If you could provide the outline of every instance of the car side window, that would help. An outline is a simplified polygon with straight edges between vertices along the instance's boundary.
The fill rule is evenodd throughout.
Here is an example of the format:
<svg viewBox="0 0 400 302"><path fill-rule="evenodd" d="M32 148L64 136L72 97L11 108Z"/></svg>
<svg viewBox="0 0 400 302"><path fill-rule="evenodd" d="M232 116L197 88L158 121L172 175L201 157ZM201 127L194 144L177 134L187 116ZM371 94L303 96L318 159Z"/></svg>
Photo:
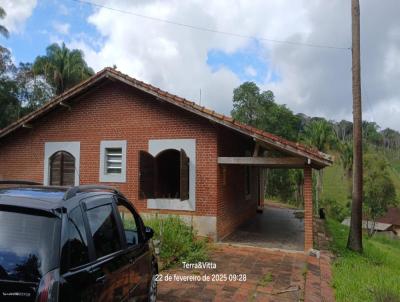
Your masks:
<svg viewBox="0 0 400 302"><path fill-rule="evenodd" d="M117 251L121 249L121 244L118 229L113 211L111 204L106 204L87 210L87 216L90 229L92 236L97 258L110 254Z"/></svg>
<svg viewBox="0 0 400 302"><path fill-rule="evenodd" d="M131 211L127 206L120 202L118 202L117 208L121 219L125 235L128 247L129 246L137 245L140 241L140 237L139 232L140 228L138 228L138 217L137 219L136 214Z"/></svg>
<svg viewBox="0 0 400 302"><path fill-rule="evenodd" d="M68 242L67 246L69 251L69 268L77 267L85 264L89 262L88 246L86 232L83 218L81 209L82 208L78 207L71 211L68 217Z"/></svg>

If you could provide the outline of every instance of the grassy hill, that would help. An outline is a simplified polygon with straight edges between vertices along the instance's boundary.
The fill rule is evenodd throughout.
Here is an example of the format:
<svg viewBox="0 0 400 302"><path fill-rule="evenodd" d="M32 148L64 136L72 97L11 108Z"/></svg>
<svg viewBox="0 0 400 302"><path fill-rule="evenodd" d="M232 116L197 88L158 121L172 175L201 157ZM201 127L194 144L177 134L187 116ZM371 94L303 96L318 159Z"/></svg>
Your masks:
<svg viewBox="0 0 400 302"><path fill-rule="evenodd" d="M364 253L360 254L349 251L345 248L349 231L348 228L333 220L329 219L327 222L328 231L332 237L331 248L337 257L334 262L333 269L333 287L335 290L336 299L338 302L389 301L400 301L400 285L399 281L400 261L400 241L396 240L392 240L379 236L375 236L371 238L364 237Z"/></svg>
<svg viewBox="0 0 400 302"><path fill-rule="evenodd" d="M345 176L345 172L341 164L338 156L335 156L336 159L333 166L326 168L323 173L323 190L321 198L323 200L331 201L335 201L345 207L350 201L349 194L349 185L347 180ZM391 167L390 172L391 179L392 179L396 189L398 200L400 200L400 156L396 153L384 153L380 151L376 150L371 152L379 153L379 155L387 157Z"/></svg>

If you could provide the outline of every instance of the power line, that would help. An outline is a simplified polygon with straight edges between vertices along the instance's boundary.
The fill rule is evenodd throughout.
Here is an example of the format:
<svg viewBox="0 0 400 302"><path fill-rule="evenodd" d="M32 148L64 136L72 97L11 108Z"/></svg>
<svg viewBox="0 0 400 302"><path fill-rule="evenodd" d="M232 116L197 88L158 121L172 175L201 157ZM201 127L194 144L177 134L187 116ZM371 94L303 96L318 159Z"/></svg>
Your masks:
<svg viewBox="0 0 400 302"><path fill-rule="evenodd" d="M132 15L137 17L150 20L169 24L196 30L201 31L208 32L230 36L234 37L257 40L290 45L295 46L299 46L317 48L327 49L342 50L350 50L352 47L341 47L329 45L308 43L298 42L283 40L279 40L267 38L241 34L232 32L222 31L211 28L204 27L192 25L184 23L176 22L171 20L154 17L140 14L120 9L107 6L89 1L81 0L71 0L76 2L93 6L102 8L121 13L126 14Z"/></svg>

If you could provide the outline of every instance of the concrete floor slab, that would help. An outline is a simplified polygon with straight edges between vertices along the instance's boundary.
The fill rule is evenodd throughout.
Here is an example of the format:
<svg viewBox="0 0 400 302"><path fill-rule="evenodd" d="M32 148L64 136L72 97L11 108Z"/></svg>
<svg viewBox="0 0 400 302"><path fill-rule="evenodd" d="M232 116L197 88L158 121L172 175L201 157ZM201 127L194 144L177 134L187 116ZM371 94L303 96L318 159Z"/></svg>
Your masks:
<svg viewBox="0 0 400 302"><path fill-rule="evenodd" d="M273 206L266 206L263 213L259 213L252 219L243 224L233 233L222 240L223 243L240 244L268 248L273 248L287 250L304 251L304 220L301 218L296 218L294 213L300 211L295 209L291 209Z"/></svg>

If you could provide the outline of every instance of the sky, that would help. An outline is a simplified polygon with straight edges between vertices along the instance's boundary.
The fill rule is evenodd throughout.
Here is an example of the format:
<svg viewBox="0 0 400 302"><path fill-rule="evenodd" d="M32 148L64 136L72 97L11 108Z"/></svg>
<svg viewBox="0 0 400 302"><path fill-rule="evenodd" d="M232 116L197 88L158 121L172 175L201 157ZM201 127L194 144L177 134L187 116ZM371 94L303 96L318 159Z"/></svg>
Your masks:
<svg viewBox="0 0 400 302"><path fill-rule="evenodd" d="M68 47L82 49L89 65L98 71L107 66L116 65L118 70L136 78L225 114L229 114L232 108L233 89L245 81L254 81L263 90L273 90L277 103L285 104L295 112L337 120L352 118L351 67L351 12L349 0L277 0L273 1L257 0L215 0L211 1L189 0L86 0L99 5L73 0L0 0L0 4L7 12L6 18L0 21L10 30L10 38L0 37L0 43L11 50L15 62L32 62L37 55L43 55L48 44L65 42ZM398 17L400 6L399 0L361 0L361 46L363 114L363 119L378 123L383 129L387 127L400 130L400 21ZM337 48L310 47L303 44L332 46ZM208 28L213 31L198 30L192 27ZM234 33L228 36L214 31ZM275 40L291 42L281 44ZM171 23L190 25L182 26Z"/></svg>

